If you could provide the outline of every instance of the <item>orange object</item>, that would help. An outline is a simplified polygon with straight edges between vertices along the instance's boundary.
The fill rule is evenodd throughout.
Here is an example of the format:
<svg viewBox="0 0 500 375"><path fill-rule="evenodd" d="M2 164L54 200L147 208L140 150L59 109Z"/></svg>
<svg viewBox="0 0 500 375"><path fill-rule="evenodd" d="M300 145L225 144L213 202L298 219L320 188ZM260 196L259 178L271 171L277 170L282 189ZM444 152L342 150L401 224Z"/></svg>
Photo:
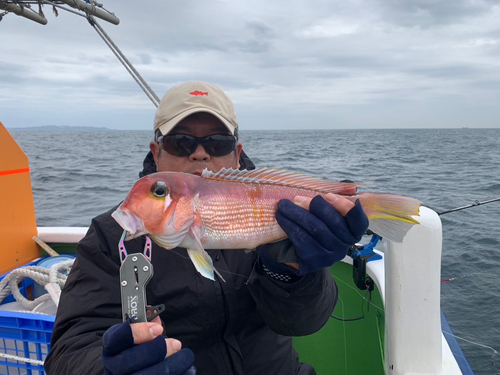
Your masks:
<svg viewBox="0 0 500 375"><path fill-rule="evenodd" d="M34 259L40 257L41 251L32 238L38 234L30 179L28 158L0 121L0 275L5 273Z"/></svg>

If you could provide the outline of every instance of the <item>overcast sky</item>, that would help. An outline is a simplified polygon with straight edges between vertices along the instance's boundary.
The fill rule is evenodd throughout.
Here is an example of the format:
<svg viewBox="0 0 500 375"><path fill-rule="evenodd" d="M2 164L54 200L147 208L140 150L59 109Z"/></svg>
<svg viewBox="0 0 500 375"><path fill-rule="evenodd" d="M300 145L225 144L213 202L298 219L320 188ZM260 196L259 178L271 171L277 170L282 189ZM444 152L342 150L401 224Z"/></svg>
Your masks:
<svg viewBox="0 0 500 375"><path fill-rule="evenodd" d="M153 0L149 1L103 0L105 8L115 13L121 22L118 26L100 20L101 25L160 97L172 85L189 80L204 80L217 84L233 99L242 129L373 128L397 128L500 127L500 1L476 0L379 0L275 1ZM102 126L117 129L152 129L155 107L84 18L62 11L55 17L50 6L44 6L48 24L43 26L13 14L6 15L0 23L0 120L9 128L49 125Z"/></svg>

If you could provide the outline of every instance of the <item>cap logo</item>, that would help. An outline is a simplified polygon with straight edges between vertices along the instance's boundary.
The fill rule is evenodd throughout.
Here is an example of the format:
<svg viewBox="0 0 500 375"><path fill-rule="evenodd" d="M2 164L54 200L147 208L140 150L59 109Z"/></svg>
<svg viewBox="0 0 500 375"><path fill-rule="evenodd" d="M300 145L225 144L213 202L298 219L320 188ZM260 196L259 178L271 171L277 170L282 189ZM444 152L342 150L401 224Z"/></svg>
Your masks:
<svg viewBox="0 0 500 375"><path fill-rule="evenodd" d="M197 96L208 96L208 92L202 92L197 90L192 92L191 91L190 95Z"/></svg>

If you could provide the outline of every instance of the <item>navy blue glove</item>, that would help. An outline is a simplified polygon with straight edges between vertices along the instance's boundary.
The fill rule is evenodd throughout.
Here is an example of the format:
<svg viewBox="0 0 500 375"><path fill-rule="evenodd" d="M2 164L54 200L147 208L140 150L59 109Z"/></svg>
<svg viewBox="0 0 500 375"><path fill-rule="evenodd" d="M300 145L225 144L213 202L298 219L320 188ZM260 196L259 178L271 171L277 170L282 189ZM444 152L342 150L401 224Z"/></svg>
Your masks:
<svg viewBox="0 0 500 375"><path fill-rule="evenodd" d="M311 200L309 212L288 200L280 200L276 216L278 222L288 237L287 240L265 245L259 247L261 262L267 274L274 278L278 275L289 276L291 281L301 276L332 265L345 257L349 248L360 240L368 227L369 222L358 200L355 205L344 217L319 195ZM299 263L299 271L297 271L283 263Z"/></svg>
<svg viewBox="0 0 500 375"><path fill-rule="evenodd" d="M167 375L196 375L196 368L192 365L194 361L194 353L189 349L183 349L165 359L167 349L165 338L161 335L149 342L135 346L130 321L129 319L126 322L114 325L107 330L103 336L103 343L102 360L105 370L106 375L154 375L158 374Z"/></svg>

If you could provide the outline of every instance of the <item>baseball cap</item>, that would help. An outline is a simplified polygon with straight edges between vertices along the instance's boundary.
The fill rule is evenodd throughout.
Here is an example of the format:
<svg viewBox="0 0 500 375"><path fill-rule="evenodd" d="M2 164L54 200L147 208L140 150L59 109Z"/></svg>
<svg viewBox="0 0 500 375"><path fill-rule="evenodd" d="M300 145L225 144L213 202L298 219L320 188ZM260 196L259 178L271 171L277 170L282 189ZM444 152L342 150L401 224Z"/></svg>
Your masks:
<svg viewBox="0 0 500 375"><path fill-rule="evenodd" d="M159 130L164 135L168 134L177 124L185 118L195 113L202 112L210 113L219 119L228 129L233 135L238 126L237 118L232 101L221 89L214 85L206 82L196 81L192 81L176 85L166 92L156 112L154 122L154 131Z"/></svg>

